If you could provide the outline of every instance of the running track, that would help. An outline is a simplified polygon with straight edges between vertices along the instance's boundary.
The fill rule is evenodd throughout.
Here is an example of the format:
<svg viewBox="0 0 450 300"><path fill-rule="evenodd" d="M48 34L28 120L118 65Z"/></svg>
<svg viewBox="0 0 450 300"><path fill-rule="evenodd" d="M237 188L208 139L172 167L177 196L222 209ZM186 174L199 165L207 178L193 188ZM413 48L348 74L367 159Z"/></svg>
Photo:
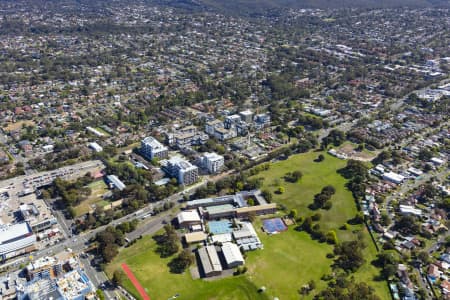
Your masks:
<svg viewBox="0 0 450 300"><path fill-rule="evenodd" d="M138 281L127 264L123 263L122 264L121 266L124 271L139 293L143 299L144 300L150 300L150 298L147 294L144 289Z"/></svg>

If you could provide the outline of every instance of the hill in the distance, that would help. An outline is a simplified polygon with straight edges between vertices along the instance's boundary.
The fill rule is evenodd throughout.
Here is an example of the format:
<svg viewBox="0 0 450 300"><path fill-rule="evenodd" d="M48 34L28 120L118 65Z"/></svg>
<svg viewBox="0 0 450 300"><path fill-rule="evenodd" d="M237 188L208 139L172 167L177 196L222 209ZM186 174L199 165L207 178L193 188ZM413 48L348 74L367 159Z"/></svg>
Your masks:
<svg viewBox="0 0 450 300"><path fill-rule="evenodd" d="M402 7L415 8L440 7L450 8L450 0L159 0L158 2L166 5L187 8L200 8L219 11L219 12L238 13L243 13L260 12L275 9L292 8L296 9L309 8L332 9L343 8L398 8Z"/></svg>

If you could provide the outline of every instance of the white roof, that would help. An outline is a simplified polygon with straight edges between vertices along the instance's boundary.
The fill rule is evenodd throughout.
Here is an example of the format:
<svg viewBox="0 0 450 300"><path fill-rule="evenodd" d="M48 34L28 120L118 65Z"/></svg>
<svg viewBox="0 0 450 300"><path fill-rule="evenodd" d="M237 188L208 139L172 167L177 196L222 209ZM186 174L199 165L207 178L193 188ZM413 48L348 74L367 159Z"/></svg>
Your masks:
<svg viewBox="0 0 450 300"><path fill-rule="evenodd" d="M181 224L185 222L200 222L201 220L197 210L187 210L179 213L177 217L179 224Z"/></svg>
<svg viewBox="0 0 450 300"><path fill-rule="evenodd" d="M445 161L441 159L436 157L432 157L434 158L431 158L431 162L438 164L443 164L444 162Z"/></svg>
<svg viewBox="0 0 450 300"><path fill-rule="evenodd" d="M89 142L89 147L90 147L96 151L96 152L100 152L104 150L103 149L99 144L95 142L91 142L90 144Z"/></svg>
<svg viewBox="0 0 450 300"><path fill-rule="evenodd" d="M422 213L422 211L421 210L416 208L412 206L406 205L400 205L400 212L406 214L412 214L420 216Z"/></svg>
<svg viewBox="0 0 450 300"><path fill-rule="evenodd" d="M423 174L424 173L420 170L416 168L412 167L409 167L407 171L412 174L415 175L419 176Z"/></svg>
<svg viewBox="0 0 450 300"><path fill-rule="evenodd" d="M153 137L150 136L143 139L142 142L143 143L149 146L154 150L163 149L167 149L167 147L166 147Z"/></svg>
<svg viewBox="0 0 450 300"><path fill-rule="evenodd" d="M253 112L249 110L243 110L245 111L241 111L240 114L243 115L248 115L246 116L253 114Z"/></svg>
<svg viewBox="0 0 450 300"><path fill-rule="evenodd" d="M229 242L222 244L222 251L224 256L227 263L228 264L230 264L234 262L244 262L244 259L240 251L240 250L236 244Z"/></svg>
<svg viewBox="0 0 450 300"><path fill-rule="evenodd" d="M19 223L17 224L4 226L2 229L0 226L0 244L2 244L5 242L31 233L31 232L30 228L26 222L22 222L24 223Z"/></svg>
<svg viewBox="0 0 450 300"><path fill-rule="evenodd" d="M214 243L218 242L224 244L222 243L230 242L232 241L232 237L231 233L226 233L222 234L219 234L211 236L211 242Z"/></svg>
<svg viewBox="0 0 450 300"><path fill-rule="evenodd" d="M392 172L388 172L383 174L383 178L396 182L402 182L405 178L405 177L399 174Z"/></svg>
<svg viewBox="0 0 450 300"><path fill-rule="evenodd" d="M223 159L224 157L214 152L208 153L210 152L207 152L202 155L209 160L216 160Z"/></svg>

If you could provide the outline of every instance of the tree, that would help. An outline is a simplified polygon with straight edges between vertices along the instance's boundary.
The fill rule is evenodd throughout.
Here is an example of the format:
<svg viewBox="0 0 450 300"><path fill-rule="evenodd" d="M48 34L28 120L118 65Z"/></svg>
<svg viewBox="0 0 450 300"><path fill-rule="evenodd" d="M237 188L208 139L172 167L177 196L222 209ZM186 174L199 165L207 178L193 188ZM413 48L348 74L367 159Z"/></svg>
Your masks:
<svg viewBox="0 0 450 300"><path fill-rule="evenodd" d="M103 290L99 289L97 289L96 292L97 298L100 300L104 300L105 298L105 296Z"/></svg>
<svg viewBox="0 0 450 300"><path fill-rule="evenodd" d="M429 254L425 251L421 251L418 255L419 256L417 256L419 260L421 260L423 264L427 264L429 262L430 258Z"/></svg>
<svg viewBox="0 0 450 300"><path fill-rule="evenodd" d="M280 186L277 188L277 193L279 194L283 194L285 191L284 187Z"/></svg>
<svg viewBox="0 0 450 300"><path fill-rule="evenodd" d="M324 161L325 157L323 154L321 154L317 157L316 161L319 162L320 162Z"/></svg>
<svg viewBox="0 0 450 300"><path fill-rule="evenodd" d="M102 249L102 256L105 262L108 263L112 261L112 260L118 253L117 245L115 244L108 244L103 248Z"/></svg>
<svg viewBox="0 0 450 300"><path fill-rule="evenodd" d="M358 241L346 241L335 246L334 253L338 256L336 260L336 265L343 269L343 270L348 271L355 272L360 266L364 264L365 260L362 251L362 244Z"/></svg>
<svg viewBox="0 0 450 300"><path fill-rule="evenodd" d="M391 224L391 220L389 216L387 215L389 214L383 213L381 215L381 224L384 226L389 226Z"/></svg>
<svg viewBox="0 0 450 300"><path fill-rule="evenodd" d="M312 226L312 218L310 217L306 217L302 224L301 228L303 228L301 229L307 232L311 232Z"/></svg>
<svg viewBox="0 0 450 300"><path fill-rule="evenodd" d="M332 203L329 199L328 201L326 201L322 208L326 210L330 210L332 207Z"/></svg>
<svg viewBox="0 0 450 300"><path fill-rule="evenodd" d="M290 214L289 212L289 217L293 219L296 219L298 215L298 213L296 209L291 209Z"/></svg>
<svg viewBox="0 0 450 300"><path fill-rule="evenodd" d="M157 241L158 245L157 251L160 255L162 258L169 257L178 252L179 248L178 237L174 228L170 225L165 225L164 228L165 233L161 235L154 236L154 239Z"/></svg>
<svg viewBox="0 0 450 300"><path fill-rule="evenodd" d="M194 262L194 258L189 249L184 249L180 254L169 263L170 270L172 273L176 273L178 274L182 273Z"/></svg>
<svg viewBox="0 0 450 300"><path fill-rule="evenodd" d="M419 223L418 225L415 217L408 215L405 216L401 216L395 223L394 228L404 234L408 234L414 235L419 233L420 229Z"/></svg>
<svg viewBox="0 0 450 300"><path fill-rule="evenodd" d="M120 285L122 285L124 281L126 278L126 274L120 269L116 269L113 274L112 282L117 286Z"/></svg>
<svg viewBox="0 0 450 300"><path fill-rule="evenodd" d="M425 148L424 148L419 152L418 157L419 159L423 161L428 161L433 157L433 153L429 150Z"/></svg>
<svg viewBox="0 0 450 300"><path fill-rule="evenodd" d="M310 280L308 283L308 285L310 290L314 290L316 288L316 284L314 280Z"/></svg>
<svg viewBox="0 0 450 300"><path fill-rule="evenodd" d="M335 231L333 230L329 230L331 231L328 231L326 235L326 239L329 244L337 244L338 242L337 236Z"/></svg>
<svg viewBox="0 0 450 300"><path fill-rule="evenodd" d="M270 203L272 201L273 197L272 192L266 189L264 191L263 189L261 193L265 200Z"/></svg>
<svg viewBox="0 0 450 300"><path fill-rule="evenodd" d="M316 214L312 215L312 217L311 217L313 221L318 221L321 219L322 215L319 213L314 213Z"/></svg>
<svg viewBox="0 0 450 300"><path fill-rule="evenodd" d="M318 294L316 298L320 300L339 300L346 299L351 300L355 299L376 300L381 300L376 294L373 288L368 285L364 282L357 283L352 280L347 280L344 278L337 280L340 283L334 285L330 284L327 288Z"/></svg>
<svg viewBox="0 0 450 300"><path fill-rule="evenodd" d="M301 171L297 170L292 173L294 179L297 181L302 178L303 175Z"/></svg>
<svg viewBox="0 0 450 300"><path fill-rule="evenodd" d="M322 193L327 194L331 196L331 195L335 194L336 190L332 185L328 185L326 186L322 189Z"/></svg>

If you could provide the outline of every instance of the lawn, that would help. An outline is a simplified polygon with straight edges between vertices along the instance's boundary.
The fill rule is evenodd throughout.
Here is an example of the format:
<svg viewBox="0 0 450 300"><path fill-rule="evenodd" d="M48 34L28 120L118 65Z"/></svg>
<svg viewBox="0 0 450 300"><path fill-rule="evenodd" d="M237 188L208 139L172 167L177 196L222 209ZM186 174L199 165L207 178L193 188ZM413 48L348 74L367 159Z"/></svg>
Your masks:
<svg viewBox="0 0 450 300"><path fill-rule="evenodd" d="M91 206L94 204L102 206L106 205L109 202L107 202L102 199L102 195L106 193L108 189L107 190L107 186L103 180L97 180L88 185L88 187L90 187L92 191L91 195L85 200L83 201L78 205L74 207L75 212L77 217L78 216L85 214L91 210L92 208Z"/></svg>
<svg viewBox="0 0 450 300"><path fill-rule="evenodd" d="M357 211L351 192L345 188L346 179L335 172L346 165L346 161L338 159L332 156L322 152L311 152L303 154L291 156L289 159L271 164L271 168L258 174L254 177L264 178L263 189L267 189L275 193L273 201L285 205L288 209L297 208L299 216L310 216L318 211L322 216L320 223L322 230L325 231L338 228L356 215ZM313 201L314 195L320 192L322 188L327 185L335 186L336 192L331 199L333 205L330 210L323 210L311 211L308 207ZM296 183L286 182L282 177L288 172L296 171L300 170L304 176ZM338 237L344 239L349 237L346 231L338 231ZM319 154L325 155L325 160L321 162L313 162ZM285 190L283 194L276 194L275 192L281 185Z"/></svg>
<svg viewBox="0 0 450 300"><path fill-rule="evenodd" d="M389 299L390 295L385 281L374 281L375 277L379 274L379 270L369 263L376 257L376 250L365 227L360 225L352 225L349 230L340 230L339 227L355 216L357 212L356 206L351 192L345 187L346 179L339 175L336 171L346 165L346 160L341 160L323 152L310 152L305 154L293 155L289 159L271 164L270 169L259 173L254 177L264 178L263 188L275 192L273 201L285 205L289 209L296 208L300 216L309 216L317 212L323 216L319 222L322 231L326 232L332 229L336 231L339 241L356 239L351 230L362 229L366 232L365 241L368 246L364 251L367 263L356 272L355 277L359 281L369 282L377 290L377 294L383 299ZM321 253L316 247L321 244L317 242L309 240L309 244L305 244L306 239L299 234L297 239L289 239L290 247L304 249L299 251L299 258L306 257L306 262L314 261L313 267L322 271L331 266L331 261L321 260L319 254L315 260L308 253ZM313 202L313 197L326 185L335 186L336 192L331 199L333 205L330 210L323 210L311 211L307 206ZM287 172L291 172L300 170L304 176L296 183L287 182L282 178ZM284 234L281 234L280 241L271 246L265 247L264 251L273 251L268 248L275 248L283 245L282 241ZM311 272L306 272L306 277L302 282L306 282L314 277ZM322 162L314 162L319 154L323 154L325 158ZM286 190L281 194L275 193L280 185ZM264 241L264 245L271 244L272 240ZM319 289L323 284L316 281ZM284 269L290 264L283 264Z"/></svg>
<svg viewBox="0 0 450 300"><path fill-rule="evenodd" d="M287 231L280 234L269 236L261 231L258 225L257 232L264 246L263 250L249 252L246 262L249 269L248 274L249 278L258 286L266 286L268 295L282 299L299 299L298 291L302 286L307 284L310 280L314 280L316 284L316 289L306 299L311 299L316 291L323 290L326 286L326 282L319 280L324 275L330 273L332 260L326 258L326 254L332 252L333 247L325 243L322 244L312 240L307 233L295 231L293 225Z"/></svg>
<svg viewBox="0 0 450 300"><path fill-rule="evenodd" d="M146 290L151 299L167 299L178 293L180 295L179 299L191 299L238 300L269 299L266 294L261 294L257 292L258 287L253 284L246 276L230 277L213 281L205 281L201 279L193 280L188 271L183 274L171 274L167 265L171 258L162 259L155 252L156 244L150 236L144 236L142 240L128 248L123 249L115 259L106 268L107 273L111 278L114 271L119 268L122 262L127 263L141 284ZM129 291L138 299L140 298L136 290L132 285L130 281L126 280L123 285Z"/></svg>

